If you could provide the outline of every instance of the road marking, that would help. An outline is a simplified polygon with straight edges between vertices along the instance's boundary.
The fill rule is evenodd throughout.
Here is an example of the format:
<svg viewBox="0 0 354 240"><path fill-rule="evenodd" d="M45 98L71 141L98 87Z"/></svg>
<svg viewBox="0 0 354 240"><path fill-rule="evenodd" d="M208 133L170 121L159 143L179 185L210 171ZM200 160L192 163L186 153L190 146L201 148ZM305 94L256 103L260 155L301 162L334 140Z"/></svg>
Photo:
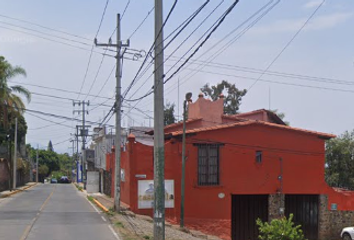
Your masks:
<svg viewBox="0 0 354 240"><path fill-rule="evenodd" d="M42 205L39 211L36 215L36 217L32 219L31 223L26 228L20 239L21 240L26 240L32 228L39 217L40 214L47 203L52 196L56 188L56 185L53 190Z"/></svg>
<svg viewBox="0 0 354 240"><path fill-rule="evenodd" d="M101 211L97 209L95 205L90 201L87 199L87 196L86 198L87 200L99 215L100 213L101 215Z"/></svg>
<svg viewBox="0 0 354 240"><path fill-rule="evenodd" d="M116 239L121 240L121 239L117 233L116 233L111 225L108 225L109 228L115 237Z"/></svg>
<svg viewBox="0 0 354 240"><path fill-rule="evenodd" d="M108 221L103 217L105 216L101 216L101 217L104 222Z"/></svg>

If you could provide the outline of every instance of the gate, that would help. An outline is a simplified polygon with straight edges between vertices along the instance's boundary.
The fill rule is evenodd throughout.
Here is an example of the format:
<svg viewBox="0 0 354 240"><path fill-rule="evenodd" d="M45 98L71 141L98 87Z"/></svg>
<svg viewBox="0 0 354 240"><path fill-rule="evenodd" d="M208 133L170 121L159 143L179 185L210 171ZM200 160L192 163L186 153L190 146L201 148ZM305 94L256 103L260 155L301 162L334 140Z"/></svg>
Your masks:
<svg viewBox="0 0 354 240"><path fill-rule="evenodd" d="M259 233L258 228L255 221L259 218L263 221L268 221L268 195L233 195L232 198L232 240L257 240Z"/></svg>
<svg viewBox="0 0 354 240"><path fill-rule="evenodd" d="M302 229L306 239L311 240L318 240L318 207L319 200L318 195L285 195L285 213L287 217L292 213L294 214L293 222L297 225L301 225L301 229Z"/></svg>

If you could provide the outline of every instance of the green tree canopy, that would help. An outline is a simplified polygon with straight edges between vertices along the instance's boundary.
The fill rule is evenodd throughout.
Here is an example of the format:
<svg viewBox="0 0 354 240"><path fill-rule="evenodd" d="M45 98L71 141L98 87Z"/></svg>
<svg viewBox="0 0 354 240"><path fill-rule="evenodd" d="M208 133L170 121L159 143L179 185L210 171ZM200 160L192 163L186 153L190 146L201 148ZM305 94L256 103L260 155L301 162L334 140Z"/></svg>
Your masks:
<svg viewBox="0 0 354 240"><path fill-rule="evenodd" d="M47 151L55 152L54 151L53 145L51 141L51 139L48 144Z"/></svg>
<svg viewBox="0 0 354 240"><path fill-rule="evenodd" d="M22 100L16 93L25 96L28 102L30 101L31 95L29 91L24 87L19 85L9 86L8 81L17 76L26 76L26 71L22 68L18 66L13 66L5 60L4 56L0 56L0 121L3 128L7 130L9 129L8 122L12 123L14 118L17 117L23 113L25 109L25 106Z"/></svg>
<svg viewBox="0 0 354 240"><path fill-rule="evenodd" d="M235 85L230 83L225 80L221 81L223 82L217 84L214 86L209 86L209 84L207 84L200 89L204 94L205 96L209 97L214 101L218 99L221 93L225 96L224 101L224 113L227 114L235 114L238 112L240 104L241 104L242 97L247 93L247 89L241 90L239 90Z"/></svg>
<svg viewBox="0 0 354 240"><path fill-rule="evenodd" d="M168 125L176 122L176 117L175 119L174 112L175 104L173 104L167 103L164 107L164 126L167 126Z"/></svg>
<svg viewBox="0 0 354 240"><path fill-rule="evenodd" d="M354 190L354 171L350 170L354 168L354 131L350 132L346 131L345 133L336 138L327 141L326 146L326 157L325 174L325 178L327 182L330 186L335 187L344 188Z"/></svg>

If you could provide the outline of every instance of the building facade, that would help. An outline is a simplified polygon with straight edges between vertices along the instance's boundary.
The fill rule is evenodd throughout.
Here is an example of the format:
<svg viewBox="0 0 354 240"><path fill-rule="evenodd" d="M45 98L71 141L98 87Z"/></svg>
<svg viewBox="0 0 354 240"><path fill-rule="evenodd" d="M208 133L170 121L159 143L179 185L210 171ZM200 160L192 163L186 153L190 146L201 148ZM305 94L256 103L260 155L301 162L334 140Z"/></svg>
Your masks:
<svg viewBox="0 0 354 240"><path fill-rule="evenodd" d="M294 222L301 225L307 239L312 240L320 239L322 240L338 238L341 228L352 225L354 218L354 192L331 188L324 181L325 151L325 141L336 136L330 134L322 133L286 126L283 121L273 113L266 110L258 110L253 112L234 115L223 115L223 97L213 102L200 96L196 102L189 104L188 120L186 126L186 146L184 222L187 227L205 232L225 239L239 240L258 239L258 230L255 222L258 218L267 221L294 213ZM152 215L153 185L153 147L137 142L135 135L129 134L126 150L122 152L121 168L124 172L124 179L121 183L121 199L134 213ZM181 201L182 151L182 122L165 127L165 161L166 219L177 224L180 220ZM107 159L114 159L114 155L108 155Z"/></svg>

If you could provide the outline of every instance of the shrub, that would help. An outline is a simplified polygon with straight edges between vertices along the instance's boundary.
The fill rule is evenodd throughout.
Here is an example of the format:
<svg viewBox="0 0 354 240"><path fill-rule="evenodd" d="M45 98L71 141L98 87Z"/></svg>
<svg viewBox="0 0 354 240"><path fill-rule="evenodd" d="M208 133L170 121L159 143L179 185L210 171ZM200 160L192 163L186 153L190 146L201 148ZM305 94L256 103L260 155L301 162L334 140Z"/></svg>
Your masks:
<svg viewBox="0 0 354 240"><path fill-rule="evenodd" d="M280 219L276 219L272 220L270 224L267 222L263 223L259 218L256 223L259 227L259 233L260 231L259 239L264 240L305 240L303 233L301 229L301 225L295 226L292 220L293 218L293 214L290 214L289 218L284 217Z"/></svg>

